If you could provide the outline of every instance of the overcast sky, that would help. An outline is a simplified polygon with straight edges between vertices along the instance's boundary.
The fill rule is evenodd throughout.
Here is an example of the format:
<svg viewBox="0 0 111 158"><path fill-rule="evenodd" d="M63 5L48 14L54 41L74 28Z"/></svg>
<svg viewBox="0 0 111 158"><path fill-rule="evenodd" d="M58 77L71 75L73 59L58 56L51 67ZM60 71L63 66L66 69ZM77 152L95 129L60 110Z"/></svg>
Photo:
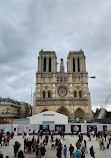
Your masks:
<svg viewBox="0 0 111 158"><path fill-rule="evenodd" d="M0 0L0 96L6 98L4 97L9 97L15 99L19 101L24 101L30 103L31 97L31 86L33 93L35 88L35 73L37 70L37 58L40 50L55 50L59 62L60 58L63 57L65 61L65 68L66 66L66 61L69 51L77 51L81 49L84 51L86 58L86 66L89 76L96 76L96 79L89 79L89 88L91 95L92 106L98 106L105 105L106 100L111 90L111 0ZM111 104L111 99L108 103Z"/></svg>

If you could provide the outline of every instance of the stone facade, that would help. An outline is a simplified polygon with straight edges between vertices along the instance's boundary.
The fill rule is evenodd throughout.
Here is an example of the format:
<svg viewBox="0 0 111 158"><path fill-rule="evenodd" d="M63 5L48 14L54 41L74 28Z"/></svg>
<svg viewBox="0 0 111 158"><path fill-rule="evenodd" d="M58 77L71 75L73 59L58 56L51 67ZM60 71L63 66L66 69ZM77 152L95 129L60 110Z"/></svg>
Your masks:
<svg viewBox="0 0 111 158"><path fill-rule="evenodd" d="M64 71L64 61L65 60L61 59L60 66L60 70L58 73L57 68L57 60L56 53L53 51L45 51L41 50L39 53L38 60L38 70L36 74L36 86L34 94L33 110L33 114L37 114L46 111L54 111L65 115L69 117L70 118L91 118L92 116L91 104L90 93L88 87L88 74L86 71L86 66L84 52L81 50L76 52L72 51L69 52L67 59L67 72Z"/></svg>
<svg viewBox="0 0 111 158"><path fill-rule="evenodd" d="M20 102L21 106L21 116L19 117L24 118L29 117L31 114L30 110L31 111L30 109L30 105L29 104L24 102Z"/></svg>
<svg viewBox="0 0 111 158"><path fill-rule="evenodd" d="M20 102L17 101L9 98L4 98L0 97L0 119L3 119L1 120L6 119L10 119L8 120L15 118L20 118L21 107Z"/></svg>
<svg viewBox="0 0 111 158"><path fill-rule="evenodd" d="M7 122L11 123L13 119L18 118L16 119L20 118L24 118L30 116L31 112L30 114L31 110L30 107L31 107L28 103L22 102L20 102L16 100L9 98L4 98L0 97L0 123L3 122Z"/></svg>

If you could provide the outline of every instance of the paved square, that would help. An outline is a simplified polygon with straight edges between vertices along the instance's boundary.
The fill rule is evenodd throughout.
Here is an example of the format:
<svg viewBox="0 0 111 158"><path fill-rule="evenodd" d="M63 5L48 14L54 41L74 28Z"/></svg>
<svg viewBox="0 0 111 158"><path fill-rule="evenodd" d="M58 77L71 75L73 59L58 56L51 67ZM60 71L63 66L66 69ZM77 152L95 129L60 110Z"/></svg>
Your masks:
<svg viewBox="0 0 111 158"><path fill-rule="evenodd" d="M92 141L89 141L87 137L88 136L84 136L84 138L87 142L87 146L88 150L89 153L89 148L93 145L95 153L95 158L111 158L111 146L110 144L110 148L105 150L104 151L99 149L98 141L96 141L96 138L92 138ZM10 143L10 145L8 146L4 146L1 148L0 149L1 152L3 153L4 157L5 158L6 154L7 156L8 154L9 158L13 158L14 157L13 148L14 143L16 140L20 142L21 144L21 148L23 151L23 145L24 145L22 136L14 136L14 137L13 141L11 138ZM50 139L49 137L49 142L47 146L46 147L46 158L56 158L56 149L52 150L54 149L51 149L51 146ZM72 137L68 135L66 137L65 135L65 139L63 143L64 144L68 145L67 146L67 151L68 149L69 150L69 146L71 142L74 147L78 139L78 137L76 136ZM35 154L25 154L25 158L36 158ZM90 153L86 154L86 158L90 158L90 154L88 154ZM69 151L68 151L67 156L67 158L71 157L69 155ZM42 142L44 137L44 135L42 139L39 140ZM32 138L32 136L29 136L29 138ZM55 138L60 136L54 136ZM37 138L37 136L34 137ZM64 157L63 155L62 157Z"/></svg>

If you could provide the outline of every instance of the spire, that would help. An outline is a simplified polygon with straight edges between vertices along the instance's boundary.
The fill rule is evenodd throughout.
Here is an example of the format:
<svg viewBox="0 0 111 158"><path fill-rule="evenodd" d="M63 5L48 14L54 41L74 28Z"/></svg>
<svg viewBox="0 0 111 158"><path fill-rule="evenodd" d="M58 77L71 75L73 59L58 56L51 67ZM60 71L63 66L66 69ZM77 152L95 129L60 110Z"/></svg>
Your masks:
<svg viewBox="0 0 111 158"><path fill-rule="evenodd" d="M60 65L60 72L64 72L64 63L63 58L59 59L61 60Z"/></svg>

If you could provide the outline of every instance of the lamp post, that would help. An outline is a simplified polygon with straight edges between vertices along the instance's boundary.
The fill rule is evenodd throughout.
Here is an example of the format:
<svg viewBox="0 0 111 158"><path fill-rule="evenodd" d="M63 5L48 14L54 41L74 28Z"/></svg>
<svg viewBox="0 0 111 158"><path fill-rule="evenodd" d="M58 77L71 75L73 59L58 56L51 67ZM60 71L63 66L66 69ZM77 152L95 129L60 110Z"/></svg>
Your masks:
<svg viewBox="0 0 111 158"><path fill-rule="evenodd" d="M92 78L95 79L97 77L95 76L91 76L89 77L88 75L88 78Z"/></svg>

